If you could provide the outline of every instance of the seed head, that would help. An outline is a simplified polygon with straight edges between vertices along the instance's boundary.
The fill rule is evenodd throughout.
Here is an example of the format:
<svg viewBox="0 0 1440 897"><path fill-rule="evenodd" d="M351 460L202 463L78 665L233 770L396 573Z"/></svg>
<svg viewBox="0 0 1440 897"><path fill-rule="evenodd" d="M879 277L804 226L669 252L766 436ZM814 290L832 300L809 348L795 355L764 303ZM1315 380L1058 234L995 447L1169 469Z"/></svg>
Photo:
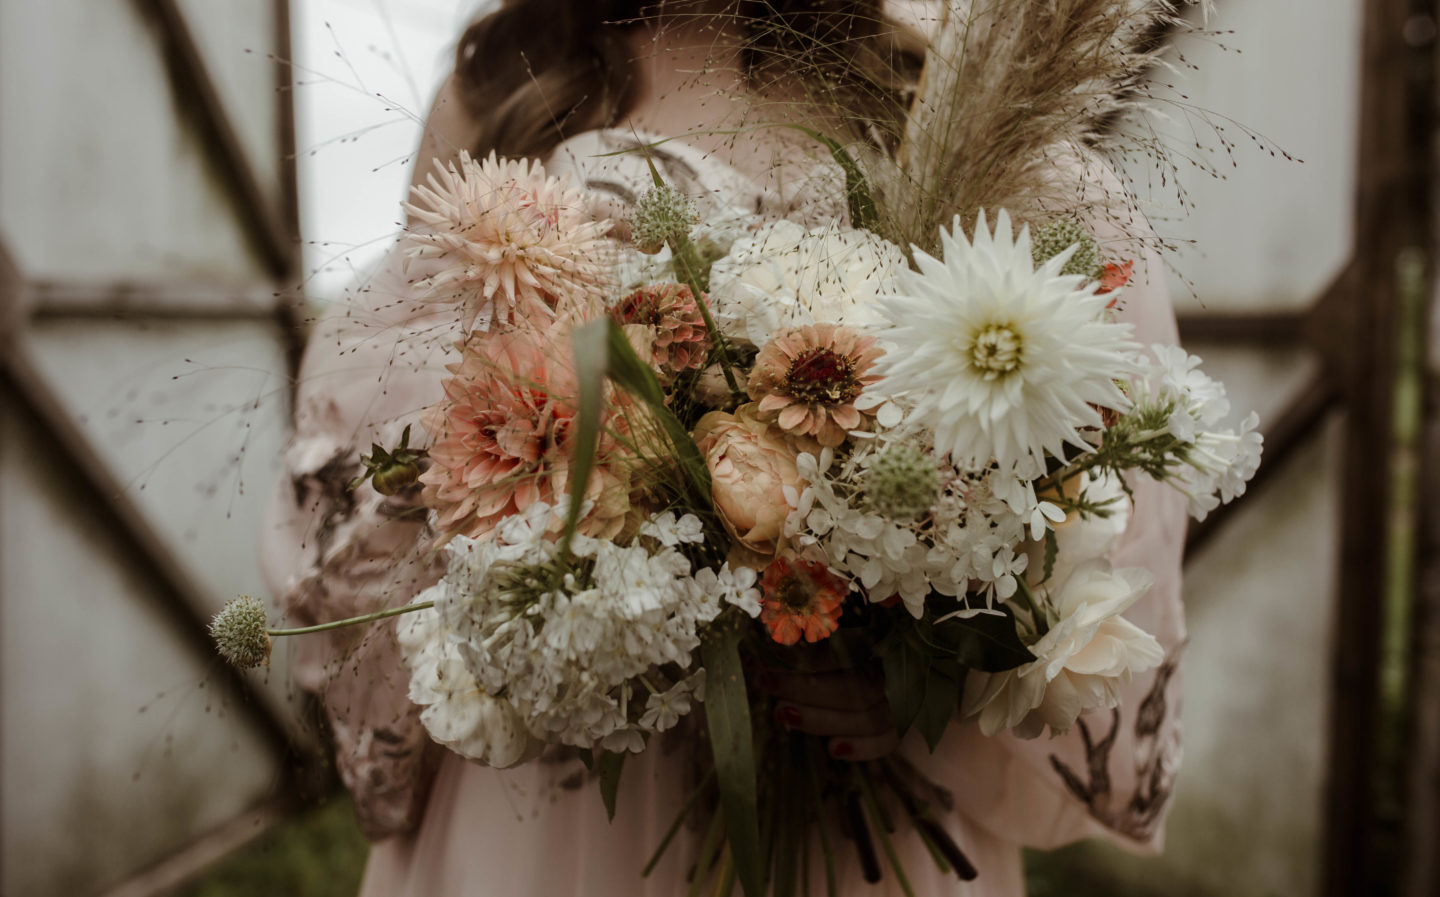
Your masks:
<svg viewBox="0 0 1440 897"><path fill-rule="evenodd" d="M880 513L895 519L911 519L927 512L939 498L940 476L936 463L929 454L906 442L894 442L880 449L871 461L863 476L862 487L868 505Z"/></svg>
<svg viewBox="0 0 1440 897"><path fill-rule="evenodd" d="M1032 257L1037 267L1075 244L1080 244L1060 272L1065 275L1080 275L1093 278L1101 267L1099 247L1090 231L1074 218L1060 217L1048 221L1032 232Z"/></svg>
<svg viewBox="0 0 1440 897"><path fill-rule="evenodd" d="M658 252L669 240L688 235L691 228L699 219L695 204L691 199L668 185L662 185L640 195L635 203L631 220L632 241L641 252L652 254Z"/></svg>
<svg viewBox="0 0 1440 897"><path fill-rule="evenodd" d="M258 598L246 595L230 600L213 618L209 630L217 645L219 653L230 663L239 668L253 668L269 662L272 641L266 631L266 620L263 602Z"/></svg>

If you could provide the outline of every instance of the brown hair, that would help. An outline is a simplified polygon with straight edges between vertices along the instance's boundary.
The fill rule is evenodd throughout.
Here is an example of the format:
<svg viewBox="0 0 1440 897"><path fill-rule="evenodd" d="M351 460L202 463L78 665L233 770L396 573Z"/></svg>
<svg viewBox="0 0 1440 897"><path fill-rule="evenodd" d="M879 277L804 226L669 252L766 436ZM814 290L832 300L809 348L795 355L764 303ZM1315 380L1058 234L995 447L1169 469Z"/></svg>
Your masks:
<svg viewBox="0 0 1440 897"><path fill-rule="evenodd" d="M504 0L500 9L471 25L463 34L456 53L456 83L476 125L470 148L474 153L542 157L567 136L615 124L630 110L634 86L626 31L654 15L657 0ZM839 115L851 133L843 136L894 149L908 97L923 62L924 45L917 35L884 19L879 0L741 0L737 10L749 33L745 48L745 63L752 81L774 66L801 73L809 96Z"/></svg>

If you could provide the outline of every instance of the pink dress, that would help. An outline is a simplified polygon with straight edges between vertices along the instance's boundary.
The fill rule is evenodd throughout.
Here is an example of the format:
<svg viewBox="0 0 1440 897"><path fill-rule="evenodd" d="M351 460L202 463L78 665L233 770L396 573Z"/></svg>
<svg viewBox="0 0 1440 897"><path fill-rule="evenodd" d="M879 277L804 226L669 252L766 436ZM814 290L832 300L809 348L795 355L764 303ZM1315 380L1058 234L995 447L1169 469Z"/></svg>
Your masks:
<svg viewBox="0 0 1440 897"><path fill-rule="evenodd" d="M681 893L702 833L687 825L648 879L639 873L690 790L692 771L684 744L665 739L627 762L614 821L608 821L597 789L574 754L553 750L515 769L495 770L470 763L430 743L407 696L408 678L395 646L393 627L382 624L365 631L306 638L295 652L297 680L322 694L334 731L338 764L373 846L362 890L364 897L550 897L668 897ZM1019 897L1025 893L1020 846L1050 848L1095 835L1139 851L1158 851L1179 754L1179 653L1184 637L1179 574L1186 515L1184 497L1148 482L1136 482L1134 511L1111 556L1117 566L1144 566L1155 574L1155 586L1126 616L1157 637L1167 653L1162 666L1128 685L1120 708L1088 714L1065 736L1032 740L982 736L973 723L953 723L934 754L912 733L900 748L905 757L954 798L945 825L980 871L973 883L940 873L919 839L902 825L895 842L916 895ZM453 313L430 312L412 299L409 284L425 273L395 250L368 281L318 325L305 356L286 476L275 497L262 551L269 581L290 623L301 625L403 603L440 575L434 558L419 548L423 527L405 515L410 502L380 497L367 485L352 493L344 488L371 442L393 445L420 408L436 400L458 326ZM684 145L667 143L657 158L668 181L711 205L803 220L835 215L834 207L789 200L751 185L741 174ZM637 156L595 158L627 141L620 132L592 132L565 142L546 168L571 174L622 205L649 181ZM1152 256L1140 256L1124 314L1144 343L1176 341L1173 315ZM854 897L902 894L888 867L880 885L866 885L850 850L840 845L840 894ZM811 846L809 895L825 893L818 848ZM1095 223L1102 243L1116 234Z"/></svg>

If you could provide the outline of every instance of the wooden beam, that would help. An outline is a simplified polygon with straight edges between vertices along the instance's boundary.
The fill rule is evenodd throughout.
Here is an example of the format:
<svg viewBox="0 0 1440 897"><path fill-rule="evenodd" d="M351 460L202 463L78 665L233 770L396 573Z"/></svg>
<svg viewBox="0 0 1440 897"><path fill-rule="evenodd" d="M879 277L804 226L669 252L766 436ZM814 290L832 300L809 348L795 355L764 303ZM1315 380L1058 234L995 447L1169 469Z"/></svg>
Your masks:
<svg viewBox="0 0 1440 897"><path fill-rule="evenodd" d="M298 269L298 236L264 193L176 0L133 0L143 17L154 27L177 104L196 130L206 150L205 157L213 166L239 217L244 230L273 279L283 281L292 278Z"/></svg>
<svg viewBox="0 0 1440 897"><path fill-rule="evenodd" d="M1392 892L1399 871L1380 855L1377 793L1378 734L1382 725L1380 683L1390 551L1394 544L1390 461L1394 455L1394 405L1398 358L1402 257L1418 248L1428 252L1431 246L1432 134L1415 132L1416 113L1435 103L1434 70L1429 48L1417 48L1405 39L1407 21L1430 4L1412 5L1412 0L1366 0L1363 6L1362 51L1354 260L1349 273L1351 301L1338 306L1331 332L1343 341L1343 385L1347 401L1340 493L1341 534L1331 662L1331 699L1328 723L1328 764L1324 795L1324 841L1320 851L1322 894L1329 897Z"/></svg>
<svg viewBox="0 0 1440 897"><path fill-rule="evenodd" d="M154 585L149 592L190 650L208 661L221 687L238 697L238 713L247 718L282 763L298 760L313 752L300 746L293 732L247 675L216 659L216 652L207 630L208 611L200 599L201 589L175 560L141 511L127 498L124 489L59 403L22 349L14 340L0 345L0 387L24 421L24 431L51 448L50 458L64 469L64 480L89 494L86 503L97 528L108 533Z"/></svg>
<svg viewBox="0 0 1440 897"><path fill-rule="evenodd" d="M1305 341L1308 310L1294 311L1227 313L1196 313L1179 315L1177 319L1182 342L1186 344L1214 342L1281 347L1301 346Z"/></svg>
<svg viewBox="0 0 1440 897"><path fill-rule="evenodd" d="M275 27L274 73L276 90L276 121L279 138L282 207L281 215L287 232L295 243L290 262L290 275L293 280L301 269L298 244L300 232L300 205L298 181L298 160L294 97L294 64L292 54L290 0L273 0ZM307 314L303 290L298 284L294 288L283 290L275 307L278 323L284 340L288 370L291 384L298 383L300 363L308 333Z"/></svg>
<svg viewBox="0 0 1440 897"><path fill-rule="evenodd" d="M27 285L26 307L31 318L103 318L148 317L218 319L268 319L274 316L279 293L273 286L257 283L225 283L211 280L189 281L178 280L58 281L35 281Z"/></svg>
<svg viewBox="0 0 1440 897"><path fill-rule="evenodd" d="M1405 737L1405 850L1401 897L1433 897L1440 892L1440 346L1431 345L1425 401L1425 423L1419 455L1420 505L1417 587L1411 620L1407 672L1410 718Z"/></svg>
<svg viewBox="0 0 1440 897"><path fill-rule="evenodd" d="M248 811L202 835L159 863L104 891L100 897L154 897L168 893L194 879L202 871L268 831L301 806L287 793L281 792L254 809Z"/></svg>

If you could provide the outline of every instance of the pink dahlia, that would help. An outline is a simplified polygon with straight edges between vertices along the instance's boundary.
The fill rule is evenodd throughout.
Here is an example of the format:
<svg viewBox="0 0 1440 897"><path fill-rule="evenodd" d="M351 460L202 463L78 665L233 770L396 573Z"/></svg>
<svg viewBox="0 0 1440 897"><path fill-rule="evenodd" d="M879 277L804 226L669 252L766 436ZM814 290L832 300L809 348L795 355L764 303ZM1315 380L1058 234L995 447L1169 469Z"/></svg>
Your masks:
<svg viewBox="0 0 1440 897"><path fill-rule="evenodd" d="M523 317L539 325L554 319L556 306L585 307L599 301L610 266L609 221L593 221L587 210L584 193L561 178L547 177L538 161L498 159L494 153L480 163L462 151L458 165L437 163L425 186L416 186L407 209L416 223L407 235L411 257L442 260L447 266L418 283L433 300L463 304L463 327L487 330Z"/></svg>
<svg viewBox="0 0 1440 897"><path fill-rule="evenodd" d="M853 329L828 322L780 330L759 353L746 387L750 397L758 402L758 411L762 419L774 421L782 430L795 435L812 437L823 446L840 446L849 431L860 428L869 412L859 410L854 403L865 387L879 379L871 370L882 353L873 337L863 336Z"/></svg>
<svg viewBox="0 0 1440 897"><path fill-rule="evenodd" d="M443 535L483 536L504 519L539 501L560 504L568 493L572 460L576 389L573 372L569 367L568 333L558 327L545 336L526 328L486 334L475 333L463 343L461 359L449 369L453 375L443 382L445 399L426 410L421 421L433 438L429 453L432 464L420 477L425 505L435 511L437 528ZM582 534L611 539L625 529L631 510L633 456L621 440L626 429L624 415L614 413L614 401L625 401L617 394L603 423L599 448L586 493L594 506L579 523Z"/></svg>
<svg viewBox="0 0 1440 897"><path fill-rule="evenodd" d="M648 331L653 352L652 363L666 383L685 370L702 367L709 352L709 341L703 318L689 286L672 283L658 283L636 289L611 308L610 315L620 325L640 325Z"/></svg>

